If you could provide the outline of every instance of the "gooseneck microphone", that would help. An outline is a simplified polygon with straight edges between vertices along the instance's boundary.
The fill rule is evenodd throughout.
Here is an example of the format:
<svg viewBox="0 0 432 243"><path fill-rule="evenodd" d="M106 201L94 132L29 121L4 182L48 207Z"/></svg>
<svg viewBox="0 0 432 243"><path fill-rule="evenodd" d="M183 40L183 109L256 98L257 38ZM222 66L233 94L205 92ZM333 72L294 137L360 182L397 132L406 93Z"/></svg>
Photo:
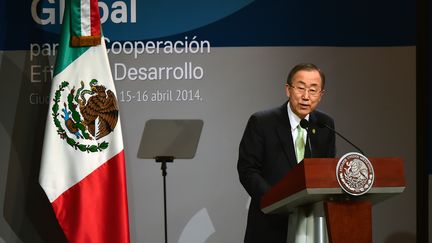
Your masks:
<svg viewBox="0 0 432 243"><path fill-rule="evenodd" d="M300 126L307 131L308 135L307 136L308 142L308 146L310 151L310 155L313 159L313 154L311 146L310 138L309 133L309 121L305 119L302 119L300 122Z"/></svg>
<svg viewBox="0 0 432 243"><path fill-rule="evenodd" d="M360 148L355 145L350 141L334 129L327 125L326 123L322 122L318 122L318 127L325 127L330 130L336 134L341 138L358 150L360 153L364 155L364 153Z"/></svg>

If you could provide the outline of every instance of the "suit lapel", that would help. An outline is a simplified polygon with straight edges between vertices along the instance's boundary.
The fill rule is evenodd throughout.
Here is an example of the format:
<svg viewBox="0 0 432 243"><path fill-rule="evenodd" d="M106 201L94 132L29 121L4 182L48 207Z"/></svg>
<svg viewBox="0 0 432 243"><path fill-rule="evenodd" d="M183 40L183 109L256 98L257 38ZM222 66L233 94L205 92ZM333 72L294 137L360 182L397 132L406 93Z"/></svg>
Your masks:
<svg viewBox="0 0 432 243"><path fill-rule="evenodd" d="M278 114L278 124L276 128L278 136L286 156L289 164L294 167L297 164L294 147L292 135L291 131L290 122L288 116L287 107L287 103L286 103L280 107Z"/></svg>
<svg viewBox="0 0 432 243"><path fill-rule="evenodd" d="M316 146L318 143L318 138L317 133L318 135L318 130L316 125L317 123L317 119L315 113L316 112L311 112L309 118L309 124L308 139L308 144L310 141L310 146L309 143L307 148L308 152L308 157L316 157L316 154L313 152L318 150Z"/></svg>

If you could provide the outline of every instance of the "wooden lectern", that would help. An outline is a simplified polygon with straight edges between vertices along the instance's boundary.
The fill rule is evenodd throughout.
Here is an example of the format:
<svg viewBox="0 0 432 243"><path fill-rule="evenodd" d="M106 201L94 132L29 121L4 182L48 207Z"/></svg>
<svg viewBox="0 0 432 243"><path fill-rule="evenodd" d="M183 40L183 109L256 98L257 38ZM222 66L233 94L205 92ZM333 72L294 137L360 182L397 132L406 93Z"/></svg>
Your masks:
<svg viewBox="0 0 432 243"><path fill-rule="evenodd" d="M372 214L371 209L372 205L397 194L402 193L405 188L405 179L402 159L396 158L368 158L373 166L375 174L375 180L372 187L369 192L360 196L353 196L346 193L340 188L336 176L336 167L339 159L331 158L309 158L300 163L295 167L280 181L273 186L261 199L261 208L264 213L283 213L292 212L299 207L323 201L329 240L330 243L372 243Z"/></svg>

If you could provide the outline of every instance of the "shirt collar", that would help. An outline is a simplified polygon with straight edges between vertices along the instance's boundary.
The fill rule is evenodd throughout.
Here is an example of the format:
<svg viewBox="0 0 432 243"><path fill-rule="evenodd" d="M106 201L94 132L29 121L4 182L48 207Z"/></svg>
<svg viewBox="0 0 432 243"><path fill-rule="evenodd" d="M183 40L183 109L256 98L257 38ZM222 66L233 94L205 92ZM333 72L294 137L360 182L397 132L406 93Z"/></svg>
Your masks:
<svg viewBox="0 0 432 243"><path fill-rule="evenodd" d="M292 110L290 106L290 104L288 101L287 106L288 115L289 119L292 132L293 131L296 129L299 124L301 120ZM304 118L308 121L309 121L309 114Z"/></svg>

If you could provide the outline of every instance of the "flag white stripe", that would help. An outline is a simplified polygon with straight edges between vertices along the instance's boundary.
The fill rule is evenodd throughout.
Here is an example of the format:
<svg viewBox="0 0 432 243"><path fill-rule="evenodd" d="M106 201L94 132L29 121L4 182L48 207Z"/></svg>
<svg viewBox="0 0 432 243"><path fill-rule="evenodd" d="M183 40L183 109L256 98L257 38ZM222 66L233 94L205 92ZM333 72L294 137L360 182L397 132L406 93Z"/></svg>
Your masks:
<svg viewBox="0 0 432 243"><path fill-rule="evenodd" d="M91 36L91 28L90 11L91 7L90 6L90 0L81 0L81 6L80 10L81 14L81 35L84 36Z"/></svg>

